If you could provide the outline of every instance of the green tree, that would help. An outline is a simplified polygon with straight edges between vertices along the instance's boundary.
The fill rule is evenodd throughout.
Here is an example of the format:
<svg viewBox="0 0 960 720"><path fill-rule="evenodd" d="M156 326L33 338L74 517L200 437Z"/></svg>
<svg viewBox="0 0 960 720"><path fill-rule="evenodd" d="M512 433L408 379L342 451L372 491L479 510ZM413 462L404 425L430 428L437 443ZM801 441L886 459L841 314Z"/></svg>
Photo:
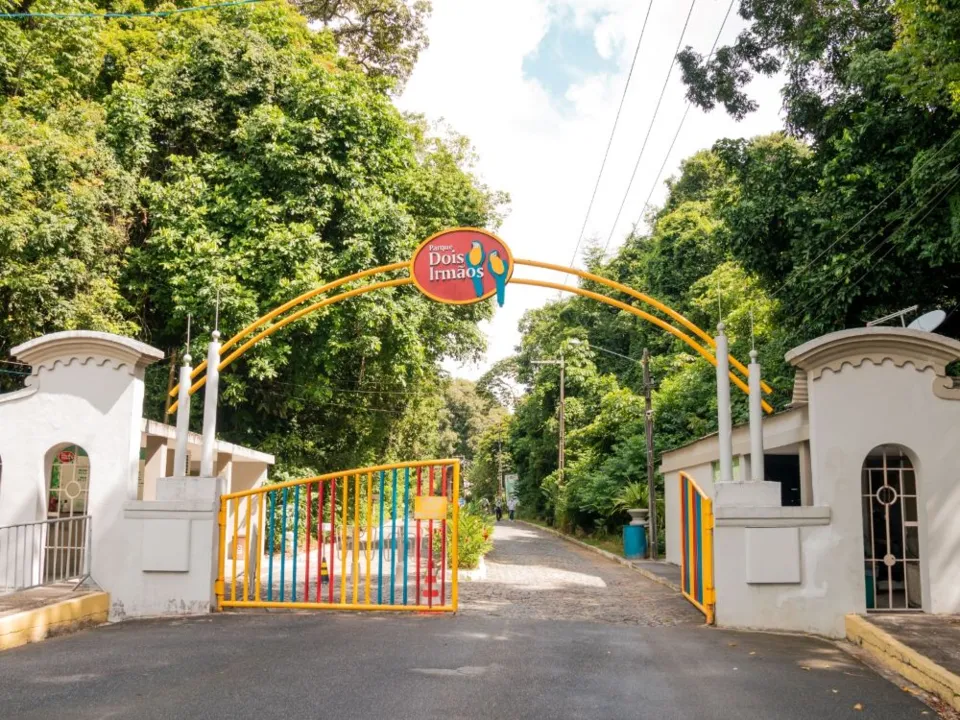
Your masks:
<svg viewBox="0 0 960 720"><path fill-rule="evenodd" d="M428 46L425 24L432 8L428 0L297 0L296 5L309 19L317 21L332 33L341 51L353 59L371 75L391 77L402 84L409 76L420 52Z"/></svg>
<svg viewBox="0 0 960 720"><path fill-rule="evenodd" d="M922 2L812 3L802 1L744 0L739 12L749 23L736 42L705 59L688 48L679 57L691 99L705 109L720 103L737 118L755 107L744 88L754 74L784 73L784 107L789 137L720 142L716 150L734 179L723 201L729 251L748 271L761 275L770 292L776 293L784 309L798 316L784 322L805 327L809 337L830 329L857 324L912 303L928 308L951 304L957 296L960 271L960 119L952 106L949 89L956 71L950 33L957 21L957 11Z"/></svg>
<svg viewBox="0 0 960 720"><path fill-rule="evenodd" d="M452 224L496 227L505 196L484 186L471 171L474 158L468 141L451 130L399 113L383 90L389 86L341 55L334 29L316 31L285 1L151 19L2 23L0 27L0 143L12 150L0 159L4 188L0 217L0 349L40 333L72 327L96 327L137 335L170 351L182 345L188 314L194 316L194 359L203 356L219 292L221 328L226 338L269 309L325 282L378 265L407 260L423 237ZM485 343L475 323L492 315L490 303L458 308L430 302L413 288L400 287L352 299L309 316L262 342L222 375L223 437L276 452L284 463L306 469L332 469L436 451L441 395L420 392L438 383L441 358L475 358ZM158 417L166 388L167 367L148 374L147 414ZM96 11L96 4L71 0L57 11Z"/></svg>
<svg viewBox="0 0 960 720"><path fill-rule="evenodd" d="M928 106L946 106L955 112L960 111L960 10L955 3L924 0L899 0L893 4L892 10L896 18L897 38L893 55L899 63L894 70L893 77L903 93L915 103Z"/></svg>

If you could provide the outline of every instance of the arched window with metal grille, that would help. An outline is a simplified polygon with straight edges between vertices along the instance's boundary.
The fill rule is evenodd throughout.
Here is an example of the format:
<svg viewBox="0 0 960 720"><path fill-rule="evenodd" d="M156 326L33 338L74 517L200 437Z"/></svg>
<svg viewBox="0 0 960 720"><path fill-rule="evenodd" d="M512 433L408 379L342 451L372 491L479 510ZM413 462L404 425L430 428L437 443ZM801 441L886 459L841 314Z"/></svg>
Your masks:
<svg viewBox="0 0 960 720"><path fill-rule="evenodd" d="M889 611L922 610L922 597L919 530L919 493L917 473L905 447L891 444L879 446L870 451L863 462L861 484L865 568L866 606L868 610Z"/></svg>

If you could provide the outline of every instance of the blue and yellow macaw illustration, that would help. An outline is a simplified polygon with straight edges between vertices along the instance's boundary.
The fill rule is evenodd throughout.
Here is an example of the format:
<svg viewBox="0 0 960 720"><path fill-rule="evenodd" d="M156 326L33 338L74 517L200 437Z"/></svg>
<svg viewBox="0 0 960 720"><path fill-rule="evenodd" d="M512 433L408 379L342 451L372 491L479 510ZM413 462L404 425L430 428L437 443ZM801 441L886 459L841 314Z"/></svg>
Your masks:
<svg viewBox="0 0 960 720"><path fill-rule="evenodd" d="M476 269L482 268L486 255L484 248L480 241L474 240L471 248L466 257L466 263L468 267ZM472 279L474 286L476 297L481 297L483 294L483 275L477 274Z"/></svg>
<svg viewBox="0 0 960 720"><path fill-rule="evenodd" d="M502 307L504 303L505 287L507 279L508 269L507 265L499 255L498 250L492 250L489 254L488 267L495 280L498 306Z"/></svg>

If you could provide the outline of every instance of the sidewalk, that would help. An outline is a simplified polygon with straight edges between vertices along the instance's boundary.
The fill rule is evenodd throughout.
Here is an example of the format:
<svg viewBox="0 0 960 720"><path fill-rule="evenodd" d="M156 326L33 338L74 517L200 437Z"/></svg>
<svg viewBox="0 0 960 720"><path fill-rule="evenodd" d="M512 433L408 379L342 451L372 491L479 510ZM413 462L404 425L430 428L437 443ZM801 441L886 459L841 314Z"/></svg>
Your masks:
<svg viewBox="0 0 960 720"><path fill-rule="evenodd" d="M637 570L654 580L663 584L678 592L681 592L681 571L679 566L664 561L650 560L632 560L631 563Z"/></svg>
<svg viewBox="0 0 960 720"><path fill-rule="evenodd" d="M71 582L38 587L7 594L0 595L0 651L43 640L48 637L75 631L85 626L107 622L109 607L109 595L99 589L82 586L75 589L76 583Z"/></svg>
<svg viewBox="0 0 960 720"><path fill-rule="evenodd" d="M848 640L860 645L877 660L925 690L934 694L956 710L960 710L960 616L927 615L919 613L871 614L865 616L849 615L846 622Z"/></svg>

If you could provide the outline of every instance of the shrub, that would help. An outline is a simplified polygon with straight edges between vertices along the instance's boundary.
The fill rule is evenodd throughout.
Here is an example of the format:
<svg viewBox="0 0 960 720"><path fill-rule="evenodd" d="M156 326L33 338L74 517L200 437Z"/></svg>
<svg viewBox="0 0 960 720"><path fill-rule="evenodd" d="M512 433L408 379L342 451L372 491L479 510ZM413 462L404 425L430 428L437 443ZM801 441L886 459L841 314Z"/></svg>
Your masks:
<svg viewBox="0 0 960 720"><path fill-rule="evenodd" d="M493 549L493 522L491 517L481 512L477 506L468 506L461 509L459 515L458 551L460 568L467 569L477 568L481 557ZM433 539L434 553L437 554L441 551L442 535L440 530L435 530ZM452 543L452 535L453 523L448 521L447 526L448 541ZM452 566L452 553L447 553L447 560L448 566Z"/></svg>

